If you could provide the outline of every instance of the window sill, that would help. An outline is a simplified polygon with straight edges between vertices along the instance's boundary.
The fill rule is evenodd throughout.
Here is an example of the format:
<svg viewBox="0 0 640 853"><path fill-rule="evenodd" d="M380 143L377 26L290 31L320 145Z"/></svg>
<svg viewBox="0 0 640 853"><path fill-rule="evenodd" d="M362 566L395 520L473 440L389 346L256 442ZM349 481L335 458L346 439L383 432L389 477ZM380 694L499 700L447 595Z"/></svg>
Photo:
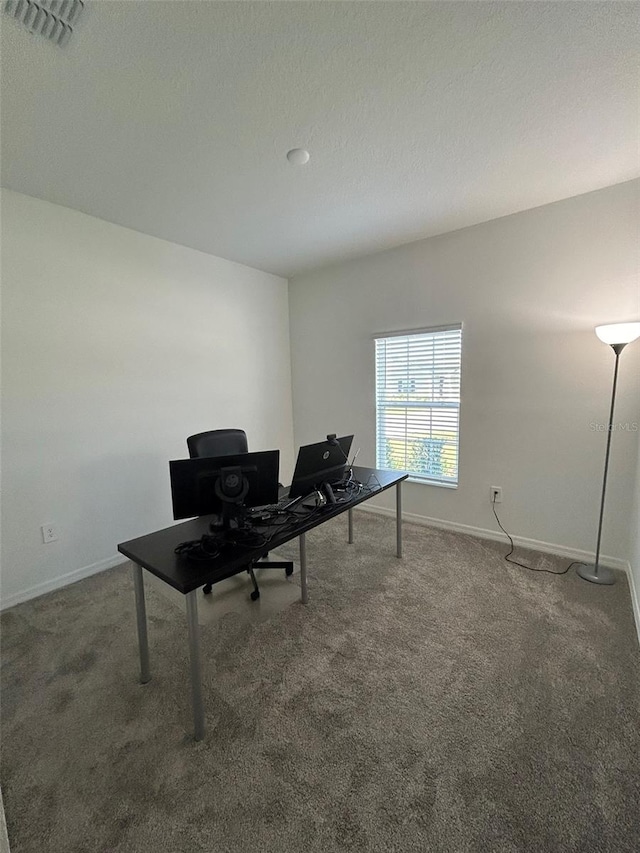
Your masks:
<svg viewBox="0 0 640 853"><path fill-rule="evenodd" d="M423 479L414 477L409 475L407 482L414 483L427 486L433 486L448 489L452 489L454 490L458 488L459 483L448 483L432 480Z"/></svg>

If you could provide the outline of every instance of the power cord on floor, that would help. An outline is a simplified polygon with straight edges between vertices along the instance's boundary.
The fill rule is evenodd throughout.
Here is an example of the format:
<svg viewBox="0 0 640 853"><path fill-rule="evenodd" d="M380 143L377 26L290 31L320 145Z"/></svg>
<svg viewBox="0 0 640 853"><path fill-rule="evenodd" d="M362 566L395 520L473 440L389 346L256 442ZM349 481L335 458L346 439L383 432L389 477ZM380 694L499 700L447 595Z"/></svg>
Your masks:
<svg viewBox="0 0 640 853"><path fill-rule="evenodd" d="M579 561L572 561L563 571L557 571L541 568L536 568L525 564L511 558L515 548L513 539L503 526L497 514L495 507L495 501L492 501L492 509L498 525L502 531L507 537L510 543L510 549L504 557L505 561L534 572L541 572L556 575L566 575L573 566L579 564Z"/></svg>

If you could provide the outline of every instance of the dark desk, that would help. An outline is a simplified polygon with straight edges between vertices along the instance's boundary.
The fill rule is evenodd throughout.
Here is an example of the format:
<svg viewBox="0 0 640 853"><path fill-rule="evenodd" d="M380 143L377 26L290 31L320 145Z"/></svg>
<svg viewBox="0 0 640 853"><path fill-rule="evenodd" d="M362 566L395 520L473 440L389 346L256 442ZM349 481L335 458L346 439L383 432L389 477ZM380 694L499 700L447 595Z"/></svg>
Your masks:
<svg viewBox="0 0 640 853"><path fill-rule="evenodd" d="M210 517L200 517L118 545L118 550L132 561L135 591L142 684L151 679L142 567L185 595L189 641L191 678L195 739L200 741L204 735L204 711L201 682L199 631L197 612L197 591L207 583L213 584L244 571L251 560L257 560L264 553L265 547L232 546L223 548L220 556L204 564L193 563L174 553L175 546L184 541L197 539L209 531ZM353 467L354 479L366 485L365 491L342 503L328 505L308 516L303 515L283 531L276 529L268 544L270 551L295 538L299 538L300 557L301 601L306 605L308 598L305 533L317 526L347 511L349 515L348 524L348 542L353 543L353 526L352 511L355 506L394 486L396 487L396 519L397 557L402 557L402 534L401 483L408 475L399 472Z"/></svg>

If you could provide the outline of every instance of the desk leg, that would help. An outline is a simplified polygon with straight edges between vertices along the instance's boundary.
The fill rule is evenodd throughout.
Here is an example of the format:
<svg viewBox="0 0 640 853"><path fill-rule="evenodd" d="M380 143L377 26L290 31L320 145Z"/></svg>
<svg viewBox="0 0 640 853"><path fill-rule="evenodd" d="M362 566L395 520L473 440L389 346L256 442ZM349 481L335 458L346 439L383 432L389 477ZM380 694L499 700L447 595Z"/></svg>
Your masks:
<svg viewBox="0 0 640 853"><path fill-rule="evenodd" d="M197 607L197 590L193 590L186 595L186 603L190 658L191 682L195 741L203 740L205 727L204 718L204 709L202 695L200 657L199 629Z"/></svg>
<svg viewBox="0 0 640 853"><path fill-rule="evenodd" d="M352 545L354 540L353 537L353 510L350 508L348 511L348 543Z"/></svg>
<svg viewBox="0 0 640 853"><path fill-rule="evenodd" d="M135 594L138 636L140 660L140 679L143 684L151 681L146 613L142 567L132 562L133 575Z"/></svg>
<svg viewBox="0 0 640 853"><path fill-rule="evenodd" d="M402 559L402 498L401 487L402 483L401 481L396 484L396 522L397 544L397 557Z"/></svg>
<svg viewBox="0 0 640 853"><path fill-rule="evenodd" d="M300 561L301 593L301 600L303 604L307 604L308 600L307 577L306 554L306 544L305 535L303 532L299 537Z"/></svg>

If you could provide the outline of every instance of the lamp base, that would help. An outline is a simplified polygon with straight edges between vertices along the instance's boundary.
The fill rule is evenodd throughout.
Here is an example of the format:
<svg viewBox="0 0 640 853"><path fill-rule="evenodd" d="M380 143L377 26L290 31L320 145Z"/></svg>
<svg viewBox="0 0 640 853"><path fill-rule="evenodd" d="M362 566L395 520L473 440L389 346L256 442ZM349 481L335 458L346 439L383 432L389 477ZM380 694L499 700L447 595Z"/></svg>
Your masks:
<svg viewBox="0 0 640 853"><path fill-rule="evenodd" d="M576 568L576 573L583 579L593 583L605 585L611 585L615 583L616 579L612 570L606 567L602 566L597 567L593 564L581 564Z"/></svg>

